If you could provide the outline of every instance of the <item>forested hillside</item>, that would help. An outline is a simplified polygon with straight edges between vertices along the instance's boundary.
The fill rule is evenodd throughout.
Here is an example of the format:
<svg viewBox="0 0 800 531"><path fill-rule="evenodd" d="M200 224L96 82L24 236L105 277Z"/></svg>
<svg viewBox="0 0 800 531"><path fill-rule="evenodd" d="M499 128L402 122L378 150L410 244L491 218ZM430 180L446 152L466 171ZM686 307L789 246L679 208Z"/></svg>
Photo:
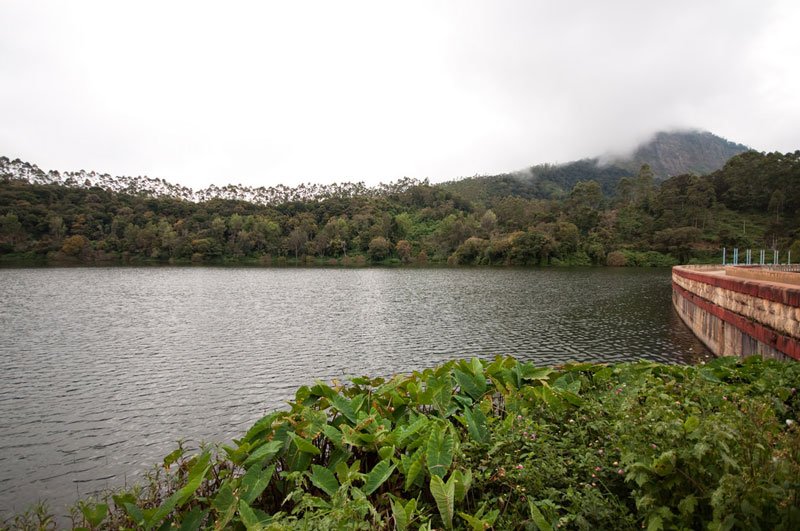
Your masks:
<svg viewBox="0 0 800 531"><path fill-rule="evenodd" d="M660 182L669 177L684 174L702 175L718 170L732 157L749 150L746 146L728 141L709 132L697 131L658 132L652 138L638 146L629 156L609 158L593 157L558 165L546 164L534 166L522 171L494 176L478 176L444 183L446 187L471 200L484 200L488 198L512 194L527 198L562 199L567 197L575 184L581 181L595 180L600 185L603 193L608 199L615 195L617 182L622 178L635 178L640 167L646 164L652 169L655 181Z"/></svg>
<svg viewBox="0 0 800 531"><path fill-rule="evenodd" d="M720 246L793 249L794 262L800 260L800 153L759 153L750 151L732 158L723 168L704 176L683 174L658 183L650 167L642 166L635 176L617 178L610 194L595 179L579 179L561 199L542 199L514 188L512 181L478 198L449 186L408 179L374 188L352 183L327 187L271 188L285 195L257 202L216 198L196 202L128 185L128 192L76 179L64 184L45 184L29 177L39 169L27 163L0 158L0 259L4 263L54 262L59 263L228 262L276 264L297 262L335 264L447 262L453 264L516 265L561 264L664 265L693 259L718 260ZM29 168L28 175L20 175L19 168Z"/></svg>

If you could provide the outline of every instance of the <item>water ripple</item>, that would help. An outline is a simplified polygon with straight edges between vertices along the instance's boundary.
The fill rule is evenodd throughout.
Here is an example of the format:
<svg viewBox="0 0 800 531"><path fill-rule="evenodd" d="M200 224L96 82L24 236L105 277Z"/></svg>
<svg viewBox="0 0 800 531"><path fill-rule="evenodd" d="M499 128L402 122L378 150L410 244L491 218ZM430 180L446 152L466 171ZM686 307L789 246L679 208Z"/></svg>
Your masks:
<svg viewBox="0 0 800 531"><path fill-rule="evenodd" d="M671 363L687 363L707 353L671 310L668 270L600 269L581 270L381 269L98 268L94 269L0 269L0 511L17 510L46 496L58 507L105 487L128 484L171 450L178 439L228 442L269 410L283 407L299 385L356 375L389 376L430 367L457 356L490 359L496 354L512 354L543 366L572 361L618 362L642 358Z"/></svg>

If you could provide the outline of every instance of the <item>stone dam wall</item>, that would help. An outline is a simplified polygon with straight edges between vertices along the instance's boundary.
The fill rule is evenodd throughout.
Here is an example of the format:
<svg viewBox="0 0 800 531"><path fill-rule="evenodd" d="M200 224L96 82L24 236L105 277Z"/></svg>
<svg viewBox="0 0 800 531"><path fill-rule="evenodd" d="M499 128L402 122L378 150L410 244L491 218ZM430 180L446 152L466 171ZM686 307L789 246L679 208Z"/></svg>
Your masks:
<svg viewBox="0 0 800 531"><path fill-rule="evenodd" d="M673 304L679 315L700 340L717 356L732 355L743 357L756 354L781 360L800 360L800 272L796 266L763 268L758 266L720 266L677 266L672 269Z"/></svg>

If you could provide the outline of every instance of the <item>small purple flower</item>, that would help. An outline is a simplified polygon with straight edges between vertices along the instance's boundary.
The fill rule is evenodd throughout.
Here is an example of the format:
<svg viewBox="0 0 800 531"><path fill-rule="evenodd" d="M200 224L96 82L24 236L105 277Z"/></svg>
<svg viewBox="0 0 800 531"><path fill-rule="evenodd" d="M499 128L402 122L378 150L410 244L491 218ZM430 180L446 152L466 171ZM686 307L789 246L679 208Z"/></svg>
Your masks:
<svg viewBox="0 0 800 531"><path fill-rule="evenodd" d="M523 469L524 468L522 464L521 464L517 465L518 470L519 469Z"/></svg>
<svg viewBox="0 0 800 531"><path fill-rule="evenodd" d="M599 451L598 449L598 454L603 454L603 450L601 448Z"/></svg>
<svg viewBox="0 0 800 531"><path fill-rule="evenodd" d="M624 473L623 469L619 469L618 472L618 474L622 475Z"/></svg>

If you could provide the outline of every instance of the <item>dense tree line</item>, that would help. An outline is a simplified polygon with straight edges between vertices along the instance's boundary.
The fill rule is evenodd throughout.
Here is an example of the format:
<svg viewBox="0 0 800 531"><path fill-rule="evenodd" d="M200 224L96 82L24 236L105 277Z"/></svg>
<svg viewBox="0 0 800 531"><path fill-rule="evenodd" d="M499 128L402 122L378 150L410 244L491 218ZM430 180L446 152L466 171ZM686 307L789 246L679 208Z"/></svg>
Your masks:
<svg viewBox="0 0 800 531"><path fill-rule="evenodd" d="M0 257L24 260L42 259L93 262L108 260L207 261L292 261L344 263L376 262L533 265L538 264L662 264L687 260L723 246L798 248L795 255L800 262L800 151L788 154L747 152L732 158L722 169L706 176L680 175L655 184L653 173L645 164L636 175L619 177L612 191L592 179L580 180L562 199L546 199L515 193L512 185L473 190L410 180L374 188L340 185L349 193L317 195L270 204L219 198L196 202L170 197L153 197L145 192L124 193L97 186L34 183L7 175L0 176Z"/></svg>

